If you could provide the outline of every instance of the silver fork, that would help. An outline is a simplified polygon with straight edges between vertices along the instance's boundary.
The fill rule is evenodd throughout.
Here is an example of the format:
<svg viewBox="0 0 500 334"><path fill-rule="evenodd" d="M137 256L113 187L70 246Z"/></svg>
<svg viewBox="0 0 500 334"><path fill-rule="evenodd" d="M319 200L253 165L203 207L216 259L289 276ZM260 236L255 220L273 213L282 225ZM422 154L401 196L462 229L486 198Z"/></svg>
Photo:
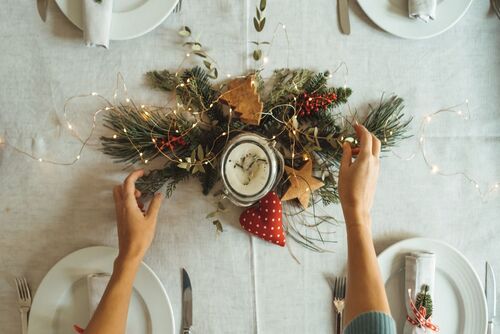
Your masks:
<svg viewBox="0 0 500 334"><path fill-rule="evenodd" d="M334 298L333 302L337 313L336 330L336 334L341 334L343 331L343 318L344 302L346 290L346 277L336 277L334 284L333 298Z"/></svg>
<svg viewBox="0 0 500 334"><path fill-rule="evenodd" d="M16 277L15 280L18 296L18 300L19 310L21 314L22 328L22 334L27 334L28 324L28 314L30 310L31 306L31 295L29 287L27 282L24 277Z"/></svg>
<svg viewBox="0 0 500 334"><path fill-rule="evenodd" d="M175 13L180 13L182 9L182 1L184 0L178 0L177 4L173 11Z"/></svg>

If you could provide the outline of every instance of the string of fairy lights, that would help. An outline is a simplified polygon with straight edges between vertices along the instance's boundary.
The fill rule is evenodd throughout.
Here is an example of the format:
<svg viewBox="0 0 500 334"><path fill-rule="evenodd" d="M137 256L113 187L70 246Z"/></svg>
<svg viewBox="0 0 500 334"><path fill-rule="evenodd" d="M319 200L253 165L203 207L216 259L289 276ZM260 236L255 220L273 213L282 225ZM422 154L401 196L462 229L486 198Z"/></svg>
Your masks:
<svg viewBox="0 0 500 334"><path fill-rule="evenodd" d="M480 182L468 173L464 171L448 171L443 169L438 163L431 159L428 153L426 144L429 140L427 134L428 125L438 117L443 114L450 114L453 116L458 117L466 121L470 121L471 115L468 98L464 102L453 106L440 109L424 116L421 122L418 137L417 149L432 174L447 177L461 176L476 190L483 201L486 201L488 197L500 189L500 181L488 182L486 188L481 187ZM415 152L407 157L402 157L393 150L393 154L397 157L403 160L413 160L417 155Z"/></svg>
<svg viewBox="0 0 500 334"><path fill-rule="evenodd" d="M186 111L195 116L195 120L189 129L181 131L174 129L181 136L185 136L198 126L206 125L202 116L214 106L229 90L219 96L206 107L200 98L201 109L192 110L191 106L185 106L177 100L175 95L168 99L165 106L143 105L137 106L128 96L128 92L122 76L118 74L116 88L113 95L113 102L96 92L74 96L68 99L64 104L63 116L65 125L70 134L78 139L81 143L76 155L68 161L59 161L35 155L14 145L6 138L0 138L0 145L8 145L18 152L36 161L54 165L71 166L80 161L83 153L94 133L98 124L98 116L104 112L122 112L120 108L127 107L135 108L142 112L143 117L149 118L155 127L161 129L151 116L154 113L162 113L166 116L179 118ZM499 190L500 182L490 182L487 189L482 189L479 182L465 171L449 172L441 169L438 164L430 159L426 149L427 138L426 131L428 124L439 115L445 113L450 113L466 120L470 119L469 101L467 99L464 103L451 107L438 110L427 115L423 119L419 130L418 143L418 151L432 174L448 177L455 176L461 176L477 190L482 199L486 199L490 194ZM272 140L281 135L284 131L288 131L292 140L290 155L292 163L297 155L301 155L303 160L307 161L311 157L303 147L301 151L296 151L297 137L310 135L296 126L297 111L294 104L277 105L262 114L273 117L277 121L284 125L284 129L270 138ZM92 113L92 121L89 134L85 136L81 136L76 126L68 118L68 105L78 99L88 98L93 96L106 104ZM126 137L137 152L140 160L143 164L147 164L158 155L162 155L167 159L181 163L188 162L189 158L178 156L172 148L168 155L161 149L153 156L146 157L142 151L128 136L126 126L122 133L113 133L112 138ZM230 130L230 126L233 116L233 109L229 107L228 112L229 121L226 130L213 143L212 147L201 162L205 164L210 164L217 160L217 154L210 154L216 144L221 138L227 143L234 132L238 132L241 130ZM286 63L288 67L290 46L288 34L285 24L279 23L276 27L267 54L271 53L276 36L281 28L285 35L288 46ZM278 119L274 117L273 109L287 107L294 112L290 119ZM341 62L329 75L330 79L336 73L343 69L344 88L347 87L348 68L345 62ZM193 55L188 51L174 73L178 76L185 62ZM180 88L187 88L191 83L189 77L178 85L174 91ZM124 93L126 103L117 104L120 88ZM345 140L352 140L357 143L356 139L341 136L338 141L340 145ZM413 154L409 157L403 158L394 151L394 155L401 159L408 160L415 158L417 154ZM262 70L269 61L269 56L263 56L262 61ZM226 78L244 78L244 76L233 77L230 73L226 73ZM152 134L151 139L152 143L156 144L157 139ZM167 127L165 133L170 134L172 129ZM339 116L345 119L349 122L345 116ZM177 108L172 108L173 104Z"/></svg>

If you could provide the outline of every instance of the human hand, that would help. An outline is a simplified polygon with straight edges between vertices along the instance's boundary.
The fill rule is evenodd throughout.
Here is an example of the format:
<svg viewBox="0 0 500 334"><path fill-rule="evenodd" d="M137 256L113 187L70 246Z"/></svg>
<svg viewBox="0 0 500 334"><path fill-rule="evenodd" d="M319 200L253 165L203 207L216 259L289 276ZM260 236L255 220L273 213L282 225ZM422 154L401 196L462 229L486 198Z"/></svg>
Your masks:
<svg viewBox="0 0 500 334"><path fill-rule="evenodd" d="M348 142L343 144L343 154L340 167L339 180L339 185L338 185L340 200L344 215L347 224L358 224L371 225L370 213L373 203L379 171L379 156L381 148L381 142L363 126L358 124L354 127L360 142L359 152L354 162L352 161L353 151L359 149L352 149Z"/></svg>
<svg viewBox="0 0 500 334"><path fill-rule="evenodd" d="M114 197L116 213L119 247L119 253L118 258L126 262L139 262L144 256L151 244L154 237L158 214L162 201L162 193L155 194L147 210L143 211L144 206L140 199L141 193L135 187L136 180L145 174L143 170L136 170L128 175L123 184L114 187Z"/></svg>

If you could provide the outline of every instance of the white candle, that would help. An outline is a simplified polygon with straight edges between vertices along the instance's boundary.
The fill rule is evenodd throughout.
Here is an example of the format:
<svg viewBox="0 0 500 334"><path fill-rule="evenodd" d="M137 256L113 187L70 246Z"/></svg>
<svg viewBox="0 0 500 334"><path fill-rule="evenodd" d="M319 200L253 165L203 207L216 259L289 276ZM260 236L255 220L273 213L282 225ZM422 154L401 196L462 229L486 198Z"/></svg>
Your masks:
<svg viewBox="0 0 500 334"><path fill-rule="evenodd" d="M242 142L234 147L229 153L224 166L225 173L227 184L231 187L234 192L244 196L255 196L264 190L270 181L270 163L269 158L263 148L256 144L251 142Z"/></svg>

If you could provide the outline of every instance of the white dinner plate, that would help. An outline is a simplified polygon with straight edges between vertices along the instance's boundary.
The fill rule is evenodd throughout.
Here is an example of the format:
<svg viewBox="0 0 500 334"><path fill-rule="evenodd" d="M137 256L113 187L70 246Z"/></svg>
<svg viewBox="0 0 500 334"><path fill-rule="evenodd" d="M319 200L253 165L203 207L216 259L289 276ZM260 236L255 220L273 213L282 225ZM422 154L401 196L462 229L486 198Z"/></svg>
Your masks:
<svg viewBox="0 0 500 334"><path fill-rule="evenodd" d="M418 19L410 19L408 16L408 0L358 0L359 4L370 19L381 28L392 34L403 38L412 39L424 39L434 37L446 31L454 25L465 15L473 0L437 0L437 4L436 19L426 23Z"/></svg>
<svg viewBox="0 0 500 334"><path fill-rule="evenodd" d="M112 273L113 263L117 255L117 249L99 246L86 248L73 252L62 259L47 273L37 290L30 313L28 334L63 334L74 333L73 328L74 324L84 327L90 319L86 281L87 275L98 273ZM174 334L174 321L172 308L169 299L163 286L158 278L146 264L142 263L137 274L129 310L127 328L131 334Z"/></svg>
<svg viewBox="0 0 500 334"><path fill-rule="evenodd" d="M487 322L487 307L483 289L478 276L466 258L456 249L443 242L425 238L413 238L396 243L385 250L378 257L379 263L390 305L392 314L397 324L398 333L402 333L406 317L404 279L404 271L405 255L413 251L430 251L436 253L436 268L434 297L433 302L434 310L432 318L434 323L440 327L440 333L459 334L486 334Z"/></svg>
<svg viewBox="0 0 500 334"><path fill-rule="evenodd" d="M173 10L178 0L119 0L114 1L112 18L110 30L110 40L125 40L135 38L143 35L149 32L158 26ZM67 16L69 20L79 28L83 30L82 5L82 0L55 0L63 13Z"/></svg>

